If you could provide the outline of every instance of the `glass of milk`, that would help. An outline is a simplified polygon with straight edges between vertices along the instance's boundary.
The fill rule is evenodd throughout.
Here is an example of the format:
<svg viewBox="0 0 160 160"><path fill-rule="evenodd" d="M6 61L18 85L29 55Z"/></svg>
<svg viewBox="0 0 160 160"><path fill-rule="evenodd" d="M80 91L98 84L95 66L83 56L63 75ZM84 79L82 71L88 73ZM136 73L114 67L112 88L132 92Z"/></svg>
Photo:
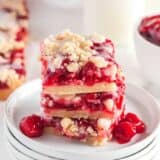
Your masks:
<svg viewBox="0 0 160 160"><path fill-rule="evenodd" d="M128 46L133 44L133 36L134 24L138 18L144 14L145 0L84 0L84 30L86 34L88 34L96 32L105 35L111 39L115 44L122 46Z"/></svg>
<svg viewBox="0 0 160 160"><path fill-rule="evenodd" d="M146 13L149 14L160 14L160 0L146 0Z"/></svg>

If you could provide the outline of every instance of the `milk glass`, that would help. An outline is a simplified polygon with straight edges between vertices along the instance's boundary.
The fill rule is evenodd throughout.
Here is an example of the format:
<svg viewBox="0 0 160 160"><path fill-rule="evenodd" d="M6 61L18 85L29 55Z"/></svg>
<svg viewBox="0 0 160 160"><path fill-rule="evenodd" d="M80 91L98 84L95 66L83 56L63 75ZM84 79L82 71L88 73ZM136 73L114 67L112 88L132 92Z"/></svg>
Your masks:
<svg viewBox="0 0 160 160"><path fill-rule="evenodd" d="M85 33L89 34L92 33L97 32L101 34L105 35L111 39L112 39L112 41L118 45L123 46L127 46L132 45L133 39L133 35L134 25L136 21L139 17L143 16L145 7L144 2L145 4L145 0L84 0L84 29Z"/></svg>
<svg viewBox="0 0 160 160"><path fill-rule="evenodd" d="M149 14L160 14L160 0L146 0L146 13Z"/></svg>

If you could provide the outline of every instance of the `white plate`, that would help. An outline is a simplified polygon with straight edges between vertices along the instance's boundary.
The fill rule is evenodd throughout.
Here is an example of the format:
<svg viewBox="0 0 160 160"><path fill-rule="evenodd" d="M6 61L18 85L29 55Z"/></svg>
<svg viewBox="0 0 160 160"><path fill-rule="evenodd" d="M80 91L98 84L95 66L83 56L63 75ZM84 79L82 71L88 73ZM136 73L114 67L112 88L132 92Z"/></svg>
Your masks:
<svg viewBox="0 0 160 160"><path fill-rule="evenodd" d="M127 156L138 151L148 145L155 137L158 131L160 122L160 112L159 105L155 99L143 89L136 87L132 85L128 85L127 92L127 110L132 111L139 115L145 122L147 126L147 132L144 134L136 136L131 142L124 145L120 145L114 142L109 142L106 146L100 147L94 147L88 146L84 144L73 141L63 137L59 137L51 135L45 135L42 137L35 139L31 139L25 136L20 132L19 127L19 123L22 117L35 113L39 112L40 100L41 84L41 80L35 80L28 83L23 86L16 91L9 99L6 104L5 113L6 122L10 129L17 139L30 148L36 151L38 151L44 154L62 158L72 160L72 159L77 160L84 158L88 160L92 159L93 160L101 159L102 160L107 158L111 160L113 159L120 158Z"/></svg>
<svg viewBox="0 0 160 160"><path fill-rule="evenodd" d="M38 155L38 153L34 151L29 149L20 142L17 140L15 138L12 134L7 128L7 124L6 123L5 132L5 137L7 144L8 142L9 147L8 150L12 150L10 149L9 148L11 148L15 150L21 154L28 157L32 159L45 160L59 160L59 159L54 157L50 158L52 157L47 157L40 153ZM124 159L122 160L131 160L135 159L137 160L145 156L147 157L148 156L153 157L154 154L151 154L151 152L156 153L159 148L158 146L157 148L157 144L160 139L160 136L157 136L147 147L139 151L135 154Z"/></svg>
<svg viewBox="0 0 160 160"><path fill-rule="evenodd" d="M6 124L5 123L4 132L5 136L5 140L7 141L11 148L15 148L13 149L19 152L19 153L32 159L35 159L33 158L40 160L54 160L52 156L52 158L45 156L42 154L37 152L30 149L26 146L24 145L15 138L13 134L9 131Z"/></svg>
<svg viewBox="0 0 160 160"><path fill-rule="evenodd" d="M10 143L6 140L5 144L10 155L9 154L10 158L11 158L15 160L37 160L39 159L34 159L30 158L27 156L23 154L21 154L23 153L13 147Z"/></svg>

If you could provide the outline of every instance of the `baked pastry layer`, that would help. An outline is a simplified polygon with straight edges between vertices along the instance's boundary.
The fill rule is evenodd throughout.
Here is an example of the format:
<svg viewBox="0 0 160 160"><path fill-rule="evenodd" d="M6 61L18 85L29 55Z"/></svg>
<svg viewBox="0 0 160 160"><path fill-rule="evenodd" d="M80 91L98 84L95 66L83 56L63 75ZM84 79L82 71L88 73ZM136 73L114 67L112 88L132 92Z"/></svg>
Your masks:
<svg viewBox="0 0 160 160"><path fill-rule="evenodd" d="M12 81L10 78L10 84L8 87L7 83L5 87L1 87L0 85L0 100L2 100L2 101L7 99L10 94L17 88L24 83L25 79L24 77L19 78L17 79L16 77L12 77Z"/></svg>
<svg viewBox="0 0 160 160"><path fill-rule="evenodd" d="M77 85L69 85L59 86L45 87L43 88L43 92L47 94L61 95L65 95L80 94L87 93L104 92L110 92L112 93L117 92L118 88L116 84L117 83L112 82L110 83L97 83L92 86L87 86L81 85L83 86Z"/></svg>
<svg viewBox="0 0 160 160"><path fill-rule="evenodd" d="M42 94L41 105L41 111L45 116L50 117L68 117L77 118L96 119L101 117L106 118L111 118L117 110L122 108L124 104L124 89L120 91L122 92L113 92L115 93L107 92L101 92L91 93L87 94L87 93L82 94L68 95L63 95L58 96L56 95Z"/></svg>

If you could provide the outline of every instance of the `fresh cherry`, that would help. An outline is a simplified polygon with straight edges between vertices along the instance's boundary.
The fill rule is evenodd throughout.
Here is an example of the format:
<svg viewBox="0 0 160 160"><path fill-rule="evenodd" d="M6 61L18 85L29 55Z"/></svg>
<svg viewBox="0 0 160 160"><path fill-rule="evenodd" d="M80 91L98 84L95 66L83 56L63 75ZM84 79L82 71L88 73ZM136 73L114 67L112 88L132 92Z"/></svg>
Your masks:
<svg viewBox="0 0 160 160"><path fill-rule="evenodd" d="M141 121L137 116L136 114L132 113L127 113L125 117L125 120L132 123L136 124L140 122Z"/></svg>
<svg viewBox="0 0 160 160"><path fill-rule="evenodd" d="M124 120L130 122L134 124L136 128L136 132L139 133L143 133L145 130L145 125L143 121L141 120L140 119L136 114L132 113L128 113L128 115L127 113Z"/></svg>
<svg viewBox="0 0 160 160"><path fill-rule="evenodd" d="M44 123L43 119L40 116L36 115L30 115L32 116L25 117L22 119L19 126L21 130L24 134L25 135L32 138L34 137L38 137L42 136L43 133Z"/></svg>
<svg viewBox="0 0 160 160"><path fill-rule="evenodd" d="M136 132L139 133L144 133L146 129L146 127L144 123L144 122L141 121L141 123L137 125L136 126Z"/></svg>
<svg viewBox="0 0 160 160"><path fill-rule="evenodd" d="M117 143L123 144L128 142L134 137L136 133L136 129L134 125L132 123L128 122L121 122L114 128L113 133L114 138L119 142Z"/></svg>

